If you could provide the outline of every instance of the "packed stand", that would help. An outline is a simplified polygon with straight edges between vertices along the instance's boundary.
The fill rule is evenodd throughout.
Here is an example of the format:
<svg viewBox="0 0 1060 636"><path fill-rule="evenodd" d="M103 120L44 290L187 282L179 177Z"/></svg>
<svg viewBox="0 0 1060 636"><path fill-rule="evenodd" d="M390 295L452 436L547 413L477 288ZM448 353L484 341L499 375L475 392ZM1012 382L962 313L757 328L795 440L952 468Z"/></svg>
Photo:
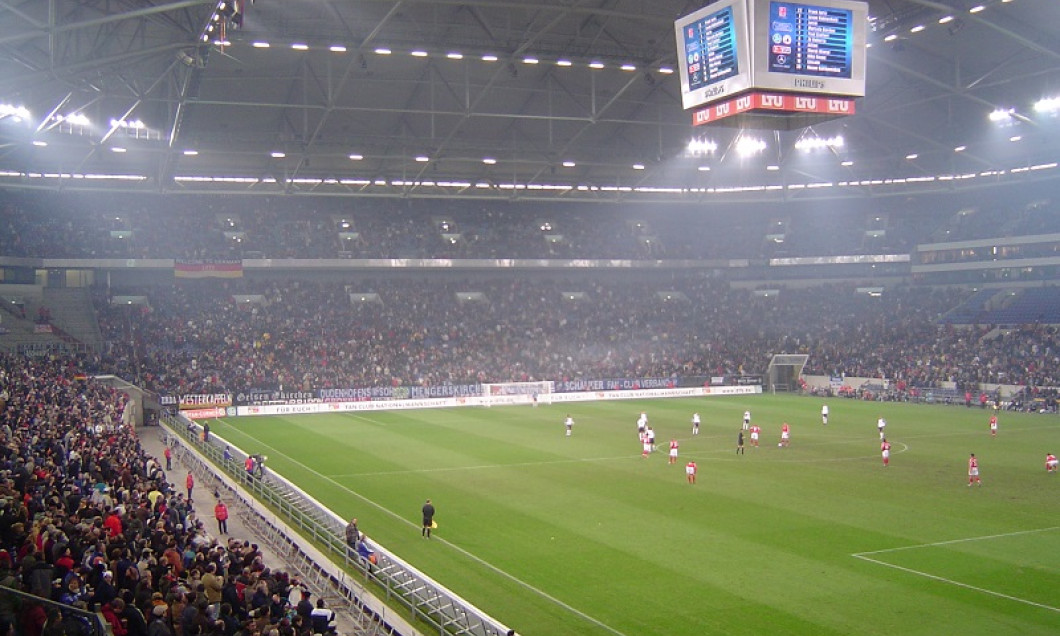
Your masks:
<svg viewBox="0 0 1060 636"><path fill-rule="evenodd" d="M562 281L532 281L511 276L468 279L452 276L426 280L382 277L340 282L289 280L190 281L135 291L149 295L150 308L102 305L100 314L108 349L103 370L136 379L155 391L167 393L241 392L248 389L285 390L622 377L726 376L764 372L774 353L809 353L806 374L886 378L910 387L934 387L950 381L961 387L995 383L1047 386L1060 381L1057 336L1053 327L1030 326L1008 332L937 324L940 316L961 302L963 291L891 288L880 298L855 293L854 285L828 285L762 297L702 278L620 280L588 277ZM264 302L238 304L233 294L259 294ZM359 293L377 294L364 303L350 299Z"/></svg>
<svg viewBox="0 0 1060 636"><path fill-rule="evenodd" d="M147 454L122 418L126 397L122 392L79 378L80 361L20 358L0 356L0 437L0 584L71 607L101 612L115 636L231 636L240 635L301 636L329 631L330 610L314 619L308 592L297 580L268 567L256 545L230 537L213 537L195 509L198 502L176 491L159 459ZM0 593L0 633L24 636L89 636L91 627L84 615ZM200 500L214 500L209 492Z"/></svg>

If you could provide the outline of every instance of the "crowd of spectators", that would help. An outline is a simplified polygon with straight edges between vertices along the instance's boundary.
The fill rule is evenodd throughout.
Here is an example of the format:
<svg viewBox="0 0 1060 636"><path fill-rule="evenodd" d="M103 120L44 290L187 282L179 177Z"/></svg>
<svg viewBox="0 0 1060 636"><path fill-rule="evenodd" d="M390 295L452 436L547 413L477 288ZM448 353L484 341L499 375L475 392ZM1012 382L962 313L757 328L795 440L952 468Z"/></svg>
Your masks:
<svg viewBox="0 0 1060 636"><path fill-rule="evenodd" d="M211 511L214 502L192 501L173 486L162 462L146 452L123 418L126 395L111 388L77 377L82 364L75 360L0 356L0 360L0 573L0 585L26 592L28 596L0 595L0 633L24 636L88 636L91 622L79 609L101 612L115 636L302 636L329 631L330 609L319 613L297 578L269 568L256 545L232 536L211 536L196 509ZM27 600L35 597L56 601L58 606Z"/></svg>
<svg viewBox="0 0 1060 636"><path fill-rule="evenodd" d="M100 320L108 345L103 370L136 379L151 389L168 394L340 388L635 377L730 376L765 372L774 353L808 353L805 374L882 378L910 387L936 387L951 382L960 388L999 383L1050 387L1060 383L1060 343L1054 327L1033 324L1009 331L938 324L939 316L962 301L966 291L889 288L880 298L856 292L854 284L831 284L763 296L700 277L627 280L587 277L577 280L538 280L509 276L466 278L457 277L364 279L358 283L293 280L188 281L134 291L148 296L150 306L110 306L100 297ZM235 303L235 294L255 297L253 302Z"/></svg>
<svg viewBox="0 0 1060 636"><path fill-rule="evenodd" d="M893 206L875 201L790 202L781 217L770 204L586 204L422 199L275 197L66 193L35 193L31 196L0 192L0 255L61 258L223 258L318 259L322 258L649 259L759 259L790 256L828 256L858 254L910 254L930 227L948 227L959 201L925 202L921 207ZM1026 218L1030 228L1060 226L1056 215L1041 211ZM1009 209L1000 204L978 215L990 221ZM1005 232L1020 232L1022 226L1004 226Z"/></svg>

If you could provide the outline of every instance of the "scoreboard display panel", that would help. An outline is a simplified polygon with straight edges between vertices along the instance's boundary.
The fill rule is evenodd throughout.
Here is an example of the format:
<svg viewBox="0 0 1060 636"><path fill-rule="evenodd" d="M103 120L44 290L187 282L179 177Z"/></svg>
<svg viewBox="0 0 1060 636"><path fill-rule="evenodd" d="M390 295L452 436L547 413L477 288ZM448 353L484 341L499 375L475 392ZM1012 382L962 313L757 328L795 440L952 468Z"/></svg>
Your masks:
<svg viewBox="0 0 1060 636"><path fill-rule="evenodd" d="M867 3L860 0L721 0L676 21L675 28L683 103L685 109L728 99L753 88L810 95L864 96L868 15Z"/></svg>
<svg viewBox="0 0 1060 636"><path fill-rule="evenodd" d="M749 56L750 47L746 0L724 0L680 19L675 24L684 108L688 108L713 101L739 92L749 87L751 66Z"/></svg>
<svg viewBox="0 0 1060 636"><path fill-rule="evenodd" d="M850 78L852 69L853 35L853 12L849 9L800 4L792 2L770 1L769 39L769 72L793 73L818 76Z"/></svg>
<svg viewBox="0 0 1060 636"><path fill-rule="evenodd" d="M753 85L757 88L813 94L864 96L868 15L866 3L852 0L815 0L809 1L777 0L750 0L753 4L753 33L752 37Z"/></svg>

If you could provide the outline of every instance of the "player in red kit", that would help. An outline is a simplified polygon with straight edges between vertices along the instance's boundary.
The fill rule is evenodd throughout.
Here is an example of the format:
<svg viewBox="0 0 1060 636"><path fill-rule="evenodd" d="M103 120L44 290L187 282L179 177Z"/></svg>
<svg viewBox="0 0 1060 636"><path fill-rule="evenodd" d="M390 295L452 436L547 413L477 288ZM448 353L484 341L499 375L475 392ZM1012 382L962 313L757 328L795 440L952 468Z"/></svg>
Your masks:
<svg viewBox="0 0 1060 636"><path fill-rule="evenodd" d="M968 463L969 487L974 483L981 487L981 482L979 474L978 460L973 452L970 456Z"/></svg>
<svg viewBox="0 0 1060 636"><path fill-rule="evenodd" d="M1047 472L1052 473L1056 473L1058 468L1058 461L1056 456L1052 453L1048 453L1045 460L1045 465Z"/></svg>
<svg viewBox="0 0 1060 636"><path fill-rule="evenodd" d="M996 415L992 415L989 421L990 432L992 437L996 437L998 428L998 419Z"/></svg>
<svg viewBox="0 0 1060 636"><path fill-rule="evenodd" d="M750 428L750 441L752 446L757 447L759 446L760 428L758 425L752 425Z"/></svg>
<svg viewBox="0 0 1060 636"><path fill-rule="evenodd" d="M781 434L780 446L786 447L789 446L790 440L790 428L788 423L784 422L782 425Z"/></svg>
<svg viewBox="0 0 1060 636"><path fill-rule="evenodd" d="M695 461L689 461L686 465L686 472L687 480L689 484L696 484L696 477L697 467Z"/></svg>
<svg viewBox="0 0 1060 636"><path fill-rule="evenodd" d="M669 455L668 464L675 464L677 463L679 444L676 439L671 439L669 450Z"/></svg>
<svg viewBox="0 0 1060 636"><path fill-rule="evenodd" d="M886 467L889 465L889 459L891 444L884 438L881 443L881 452L883 465Z"/></svg>

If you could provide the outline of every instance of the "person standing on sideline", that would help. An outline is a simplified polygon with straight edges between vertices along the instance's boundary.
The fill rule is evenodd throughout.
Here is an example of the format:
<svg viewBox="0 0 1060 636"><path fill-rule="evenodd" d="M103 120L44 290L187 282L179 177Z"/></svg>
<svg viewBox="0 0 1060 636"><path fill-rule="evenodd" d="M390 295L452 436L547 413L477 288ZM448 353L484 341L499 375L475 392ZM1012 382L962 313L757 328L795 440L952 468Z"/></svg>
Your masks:
<svg viewBox="0 0 1060 636"><path fill-rule="evenodd" d="M701 422L699 413L697 412L692 415L692 435L699 435L700 422Z"/></svg>
<svg viewBox="0 0 1060 636"><path fill-rule="evenodd" d="M738 432L738 437L737 441L736 454L741 455L745 454L744 449L744 433L741 428Z"/></svg>
<svg viewBox="0 0 1060 636"><path fill-rule="evenodd" d="M821 412L822 424L827 426L829 413L829 408L827 404L823 404L821 408Z"/></svg>
<svg viewBox="0 0 1060 636"><path fill-rule="evenodd" d="M676 464L678 456L679 445L678 441L674 438L672 438L670 443L669 450L669 457L668 464Z"/></svg>
<svg viewBox="0 0 1060 636"><path fill-rule="evenodd" d="M204 443L209 443L210 428L209 421L205 421L203 425L203 431L202 438Z"/></svg>
<svg viewBox="0 0 1060 636"><path fill-rule="evenodd" d="M696 479L697 467L695 461L693 460L686 463L686 476L688 484L696 484Z"/></svg>
<svg viewBox="0 0 1060 636"><path fill-rule="evenodd" d="M431 532L434 527L434 523L433 518L435 514L435 508L430 499L427 499L422 509L422 536L429 539L431 536Z"/></svg>
<svg viewBox="0 0 1060 636"><path fill-rule="evenodd" d="M885 419L881 415L878 419L877 424L879 435L881 442L885 437L885 429L887 424Z"/></svg>
<svg viewBox="0 0 1060 636"><path fill-rule="evenodd" d="M164 457L166 461L166 470L171 472L172 468L172 451L171 447L167 445L164 449Z"/></svg>
<svg viewBox="0 0 1060 636"><path fill-rule="evenodd" d="M214 509L214 515L218 525L218 530L221 535L227 534L227 521L229 513L226 505L222 499L218 498L217 502Z"/></svg>
<svg viewBox="0 0 1060 636"><path fill-rule="evenodd" d="M230 447L226 445L223 452L223 460L226 464L231 461L232 461L233 457Z"/></svg>
<svg viewBox="0 0 1060 636"><path fill-rule="evenodd" d="M968 463L969 487L974 483L981 488L981 481L979 475L978 461L974 453L971 453Z"/></svg>
<svg viewBox="0 0 1060 636"><path fill-rule="evenodd" d="M884 438L881 442L881 452L882 460L884 467L889 466L889 459L891 444Z"/></svg>
<svg viewBox="0 0 1060 636"><path fill-rule="evenodd" d="M564 422L565 426L566 436L569 437L572 435L572 429L574 421L570 414L568 413Z"/></svg>
<svg viewBox="0 0 1060 636"><path fill-rule="evenodd" d="M192 501L192 497L194 485L194 478L192 473L190 470L187 472L186 481L187 499L190 503Z"/></svg>
<svg viewBox="0 0 1060 636"><path fill-rule="evenodd" d="M992 437L996 437L997 433L998 425L998 419L996 413L990 417L989 423L990 433Z"/></svg>
<svg viewBox="0 0 1060 636"><path fill-rule="evenodd" d="M1045 461L1045 467L1048 473L1056 473L1058 468L1058 461L1056 456L1051 453L1047 453Z"/></svg>
<svg viewBox="0 0 1060 636"><path fill-rule="evenodd" d="M356 552L358 544L360 540L360 535L357 518L352 518L345 528L345 540L352 553Z"/></svg>

